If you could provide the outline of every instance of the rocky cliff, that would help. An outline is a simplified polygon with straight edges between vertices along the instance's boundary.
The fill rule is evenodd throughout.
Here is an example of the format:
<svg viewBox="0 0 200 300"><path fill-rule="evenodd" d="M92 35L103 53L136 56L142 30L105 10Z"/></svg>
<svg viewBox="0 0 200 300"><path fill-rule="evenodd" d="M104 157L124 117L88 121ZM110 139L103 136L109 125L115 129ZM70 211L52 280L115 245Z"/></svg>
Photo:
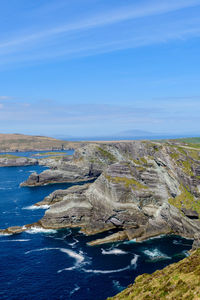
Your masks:
<svg viewBox="0 0 200 300"><path fill-rule="evenodd" d="M164 143L145 141L98 144L88 144L77 149L71 160L61 159L53 164L50 169L39 174L33 173L23 185L33 186L61 182L77 182L95 180L93 183L80 186L76 186L64 191L57 191L36 205L47 204L51 206L38 224L46 228L81 227L83 232L90 234L108 230L112 228L117 229L116 233L101 240L94 241L90 244L95 244L122 239L135 239L139 241L154 236L165 233L175 233L187 237L194 238L196 233L200 230L200 223L199 219L200 211L200 155L199 148L194 148L184 144Z"/></svg>

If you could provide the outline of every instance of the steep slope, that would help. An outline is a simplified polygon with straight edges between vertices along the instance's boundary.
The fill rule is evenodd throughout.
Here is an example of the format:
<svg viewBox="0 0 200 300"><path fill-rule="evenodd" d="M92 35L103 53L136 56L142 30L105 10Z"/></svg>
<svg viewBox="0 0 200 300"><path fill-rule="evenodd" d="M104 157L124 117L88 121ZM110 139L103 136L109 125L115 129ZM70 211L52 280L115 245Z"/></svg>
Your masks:
<svg viewBox="0 0 200 300"><path fill-rule="evenodd" d="M190 300L196 300L200 299L200 248L194 252L190 256L177 263L169 265L162 270L157 271L152 274L144 274L137 277L134 284L130 286L119 294L114 297L107 299L118 300L142 300L151 299L158 300L163 299L173 300L171 299Z"/></svg>

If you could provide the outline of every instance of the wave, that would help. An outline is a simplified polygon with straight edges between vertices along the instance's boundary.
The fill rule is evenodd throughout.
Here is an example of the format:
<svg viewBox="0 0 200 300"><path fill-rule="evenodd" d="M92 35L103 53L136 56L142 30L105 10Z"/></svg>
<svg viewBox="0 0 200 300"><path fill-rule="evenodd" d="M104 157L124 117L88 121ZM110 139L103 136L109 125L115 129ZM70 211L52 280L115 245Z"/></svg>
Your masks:
<svg viewBox="0 0 200 300"><path fill-rule="evenodd" d="M136 242L136 239L131 239L133 240L125 241L124 244L131 244Z"/></svg>
<svg viewBox="0 0 200 300"><path fill-rule="evenodd" d="M103 249L100 250L102 250L102 254L105 255L121 255L126 254L128 253L124 251L116 248L113 249L109 250L107 250L107 251Z"/></svg>
<svg viewBox="0 0 200 300"><path fill-rule="evenodd" d="M77 253L69 249L63 248L52 248L44 247L46 248L42 248L30 250L26 252L25 253L25 254L29 254L33 252L49 251L54 250L58 250L63 253L66 253L69 257L73 258L76 262L75 262L74 266L62 269L57 271L57 273L60 273L64 271L70 271L75 269L83 262L85 258L82 253L82 252Z"/></svg>
<svg viewBox="0 0 200 300"><path fill-rule="evenodd" d="M3 233L1 235L0 233L0 237L7 236L11 236L13 234Z"/></svg>
<svg viewBox="0 0 200 300"><path fill-rule="evenodd" d="M106 274L115 273L122 272L131 268L128 266L127 267L115 270L99 270L85 269L83 268L82 270L87 273L102 274Z"/></svg>
<svg viewBox="0 0 200 300"><path fill-rule="evenodd" d="M31 240L29 239L18 239L14 240L1 240L0 242L26 242Z"/></svg>
<svg viewBox="0 0 200 300"><path fill-rule="evenodd" d="M71 257L75 259L77 262L78 263L80 264L84 259L84 256L80 253L82 252L77 253L71 250L63 248L60 248L60 251L67 254Z"/></svg>
<svg viewBox="0 0 200 300"><path fill-rule="evenodd" d="M26 210L33 210L44 209L48 209L51 207L48 205L42 205L40 206L32 205L30 206L24 207L21 209Z"/></svg>
<svg viewBox="0 0 200 300"><path fill-rule="evenodd" d="M134 258L131 260L131 265L135 266L134 267L135 270L137 267L137 263L139 256L140 255L135 254Z"/></svg>
<svg viewBox="0 0 200 300"><path fill-rule="evenodd" d="M190 254L187 250L183 250L182 252L186 257L190 256Z"/></svg>
<svg viewBox="0 0 200 300"><path fill-rule="evenodd" d="M161 252L161 251L156 248L155 249L149 250L145 250L142 252L152 260L161 260L166 259L170 259L172 258Z"/></svg>
<svg viewBox="0 0 200 300"><path fill-rule="evenodd" d="M8 187L0 187L0 190L12 190L14 188Z"/></svg>
<svg viewBox="0 0 200 300"><path fill-rule="evenodd" d="M70 292L70 296L72 296L75 292L79 290L80 288L77 284L76 287Z"/></svg>
<svg viewBox="0 0 200 300"><path fill-rule="evenodd" d="M29 229L25 231L30 234L45 233L56 233L57 231L53 229L45 229L41 227L32 227Z"/></svg>
<svg viewBox="0 0 200 300"><path fill-rule="evenodd" d="M173 239L173 244L177 245L190 246L191 248L191 244L187 244L182 241L174 240Z"/></svg>
<svg viewBox="0 0 200 300"><path fill-rule="evenodd" d="M68 245L72 247L78 243L79 241L77 239L73 238L73 240L76 242L68 243Z"/></svg>
<svg viewBox="0 0 200 300"><path fill-rule="evenodd" d="M126 287L121 286L119 281L115 280L112 281L114 287L117 291L121 291Z"/></svg>

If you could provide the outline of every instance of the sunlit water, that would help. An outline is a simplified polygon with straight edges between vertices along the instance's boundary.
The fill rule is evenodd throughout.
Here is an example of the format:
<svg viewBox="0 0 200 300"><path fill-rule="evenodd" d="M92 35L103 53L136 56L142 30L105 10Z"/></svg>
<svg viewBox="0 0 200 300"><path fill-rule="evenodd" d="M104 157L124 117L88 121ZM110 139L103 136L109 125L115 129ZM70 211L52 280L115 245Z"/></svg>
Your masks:
<svg viewBox="0 0 200 300"><path fill-rule="evenodd" d="M80 233L78 229L74 230L68 229L55 231L55 230L40 231L33 229L18 235L0 237L0 299L79 299L84 300L97 299L102 300L117 293L133 282L135 277L143 273L151 273L185 257L192 244L192 240L186 240L176 236L166 236L149 240L142 243L131 241L109 244L93 247L88 246L87 242L96 238L102 237L106 234L100 234L94 237L87 237ZM46 168L39 166L30 166L28 167L20 167L0 168L0 228L5 228L12 225L22 225L35 222L44 215L44 209L34 209L33 204L39 201L56 189L65 189L72 184L59 184L30 188L26 187L20 188L19 184L23 181L34 171L40 172Z"/></svg>

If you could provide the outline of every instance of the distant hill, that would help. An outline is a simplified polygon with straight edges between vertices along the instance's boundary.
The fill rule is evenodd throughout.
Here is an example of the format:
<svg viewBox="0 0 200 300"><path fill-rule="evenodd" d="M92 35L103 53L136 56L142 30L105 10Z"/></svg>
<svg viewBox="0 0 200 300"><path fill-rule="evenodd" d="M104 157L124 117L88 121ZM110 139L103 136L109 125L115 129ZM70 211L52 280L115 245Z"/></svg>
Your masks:
<svg viewBox="0 0 200 300"><path fill-rule="evenodd" d="M59 140L58 139L42 136L34 136L19 134L0 134L0 152L8 152L21 151L42 150L55 150L70 149L78 147L78 143Z"/></svg>

